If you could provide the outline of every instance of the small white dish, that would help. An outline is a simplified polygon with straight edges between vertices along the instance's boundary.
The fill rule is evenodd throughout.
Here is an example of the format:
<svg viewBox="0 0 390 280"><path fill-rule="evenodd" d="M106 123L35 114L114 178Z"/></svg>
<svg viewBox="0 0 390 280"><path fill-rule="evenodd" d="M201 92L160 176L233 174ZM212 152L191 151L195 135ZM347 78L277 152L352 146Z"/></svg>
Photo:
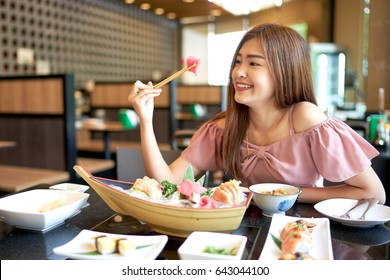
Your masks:
<svg viewBox="0 0 390 280"><path fill-rule="evenodd" d="M317 211L334 221L350 227L368 228L376 225L383 224L388 221L390 221L390 207L378 204L372 207L366 214L366 219L364 220L358 219L362 214L368 205L366 204L361 205L355 209L350 213L350 219L338 217L343 214L351 208L356 204L357 200L353 199L337 198L322 201L314 205L314 207Z"/></svg>
<svg viewBox="0 0 390 280"><path fill-rule="evenodd" d="M279 237L283 229L287 223L296 221L301 219L316 224L312 232L312 248L309 254L313 259L318 260L333 260L333 253L330 230L330 226L329 219L325 218L304 218L273 214L272 219L268 235L259 259L260 260L268 261L277 260L280 258L280 250L271 236Z"/></svg>
<svg viewBox="0 0 390 280"><path fill-rule="evenodd" d="M76 237L64 245L54 248L53 251L55 254L77 260L99 260L110 259L114 260L116 259L120 260L129 259L138 260L145 259L152 260L156 259L166 245L168 238L166 235L153 235L149 236L129 235L124 235L107 233L87 230L82 230ZM136 246L136 249L125 256L115 253L107 254L103 255L96 251L94 244L94 237L101 236L103 235L117 239L125 238L133 240Z"/></svg>
<svg viewBox="0 0 390 280"><path fill-rule="evenodd" d="M49 189L60 190L71 191L80 192L84 192L88 190L90 186L86 185L70 183L60 183L62 184L57 184L50 187L49 188Z"/></svg>
<svg viewBox="0 0 390 280"><path fill-rule="evenodd" d="M188 237L178 250L179 257L183 260L241 260L247 240L247 237L239 235L225 233L209 232L195 231L188 236ZM214 251L214 253L210 253L210 251Z"/></svg>
<svg viewBox="0 0 390 280"><path fill-rule="evenodd" d="M8 196L0 199L0 220L8 224L13 225L19 228L41 231L46 231L56 226L75 214L84 205L90 195L86 193L67 191L41 189L37 189Z"/></svg>

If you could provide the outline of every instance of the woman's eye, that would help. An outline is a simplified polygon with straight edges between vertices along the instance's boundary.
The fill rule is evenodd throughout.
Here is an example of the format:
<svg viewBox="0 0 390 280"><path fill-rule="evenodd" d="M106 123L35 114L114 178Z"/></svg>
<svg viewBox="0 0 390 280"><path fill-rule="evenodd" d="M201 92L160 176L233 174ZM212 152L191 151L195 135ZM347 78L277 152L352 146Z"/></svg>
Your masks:
<svg viewBox="0 0 390 280"><path fill-rule="evenodd" d="M241 61L237 59L234 61L234 65L242 63L241 62Z"/></svg>
<svg viewBox="0 0 390 280"><path fill-rule="evenodd" d="M256 62L250 62L250 65L253 66L260 66L262 65Z"/></svg>

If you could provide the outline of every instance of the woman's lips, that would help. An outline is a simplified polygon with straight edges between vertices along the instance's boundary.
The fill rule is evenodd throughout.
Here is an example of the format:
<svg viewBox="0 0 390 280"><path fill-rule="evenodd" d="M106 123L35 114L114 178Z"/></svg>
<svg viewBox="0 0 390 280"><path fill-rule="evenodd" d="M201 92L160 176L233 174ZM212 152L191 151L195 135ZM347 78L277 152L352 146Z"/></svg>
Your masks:
<svg viewBox="0 0 390 280"><path fill-rule="evenodd" d="M235 87L236 91L243 91L253 88L253 86L251 85L246 84L242 83L235 83Z"/></svg>

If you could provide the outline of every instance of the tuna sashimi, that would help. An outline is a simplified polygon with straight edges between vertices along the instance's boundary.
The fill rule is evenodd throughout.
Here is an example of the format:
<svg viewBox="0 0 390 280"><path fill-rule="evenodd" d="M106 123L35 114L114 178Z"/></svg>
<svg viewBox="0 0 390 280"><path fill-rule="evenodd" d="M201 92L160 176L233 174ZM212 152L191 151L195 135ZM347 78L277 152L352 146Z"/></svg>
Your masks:
<svg viewBox="0 0 390 280"><path fill-rule="evenodd" d="M179 192L184 195L188 197L195 193L201 194L207 191L208 190L199 184L201 183L191 181L191 180L186 179L188 180L183 181L178 187Z"/></svg>
<svg viewBox="0 0 390 280"><path fill-rule="evenodd" d="M192 56L189 56L186 61L186 67L181 69L162 81L155 85L154 86L155 89L161 88L164 85L188 71L189 71L195 74L196 76L198 73L198 68L200 64L200 59L198 59Z"/></svg>
<svg viewBox="0 0 390 280"><path fill-rule="evenodd" d="M190 69L187 71L189 71L195 74L196 75L198 75L198 68L200 64L200 59L197 58L193 56L189 56L186 61L186 66Z"/></svg>
<svg viewBox="0 0 390 280"><path fill-rule="evenodd" d="M199 204L199 208L204 208L208 209L213 208L217 208L217 202L215 200L208 196L202 196Z"/></svg>

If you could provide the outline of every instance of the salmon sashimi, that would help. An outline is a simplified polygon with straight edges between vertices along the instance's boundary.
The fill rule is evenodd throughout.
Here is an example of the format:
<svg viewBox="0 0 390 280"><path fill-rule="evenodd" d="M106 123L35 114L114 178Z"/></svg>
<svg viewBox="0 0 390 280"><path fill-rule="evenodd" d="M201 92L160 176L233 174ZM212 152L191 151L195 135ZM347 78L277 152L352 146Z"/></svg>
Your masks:
<svg viewBox="0 0 390 280"><path fill-rule="evenodd" d="M233 205L234 204L232 194L224 189L216 188L213 193L213 199L219 202L225 203L231 205Z"/></svg>
<svg viewBox="0 0 390 280"><path fill-rule="evenodd" d="M132 188L139 191L146 193L150 198L156 199L160 199L162 195L162 189L159 183L154 179L144 176L142 179L140 178L136 180Z"/></svg>
<svg viewBox="0 0 390 280"><path fill-rule="evenodd" d="M310 253L312 246L312 229L316 224L309 223L303 220L297 220L297 221L286 224L282 231L280 236L281 246L281 255L280 259L285 260L312 259Z"/></svg>
<svg viewBox="0 0 390 280"><path fill-rule="evenodd" d="M212 197L217 201L231 205L238 205L242 203L243 193L240 187L240 181L235 180L231 180L221 184L219 187L215 188L214 192Z"/></svg>

